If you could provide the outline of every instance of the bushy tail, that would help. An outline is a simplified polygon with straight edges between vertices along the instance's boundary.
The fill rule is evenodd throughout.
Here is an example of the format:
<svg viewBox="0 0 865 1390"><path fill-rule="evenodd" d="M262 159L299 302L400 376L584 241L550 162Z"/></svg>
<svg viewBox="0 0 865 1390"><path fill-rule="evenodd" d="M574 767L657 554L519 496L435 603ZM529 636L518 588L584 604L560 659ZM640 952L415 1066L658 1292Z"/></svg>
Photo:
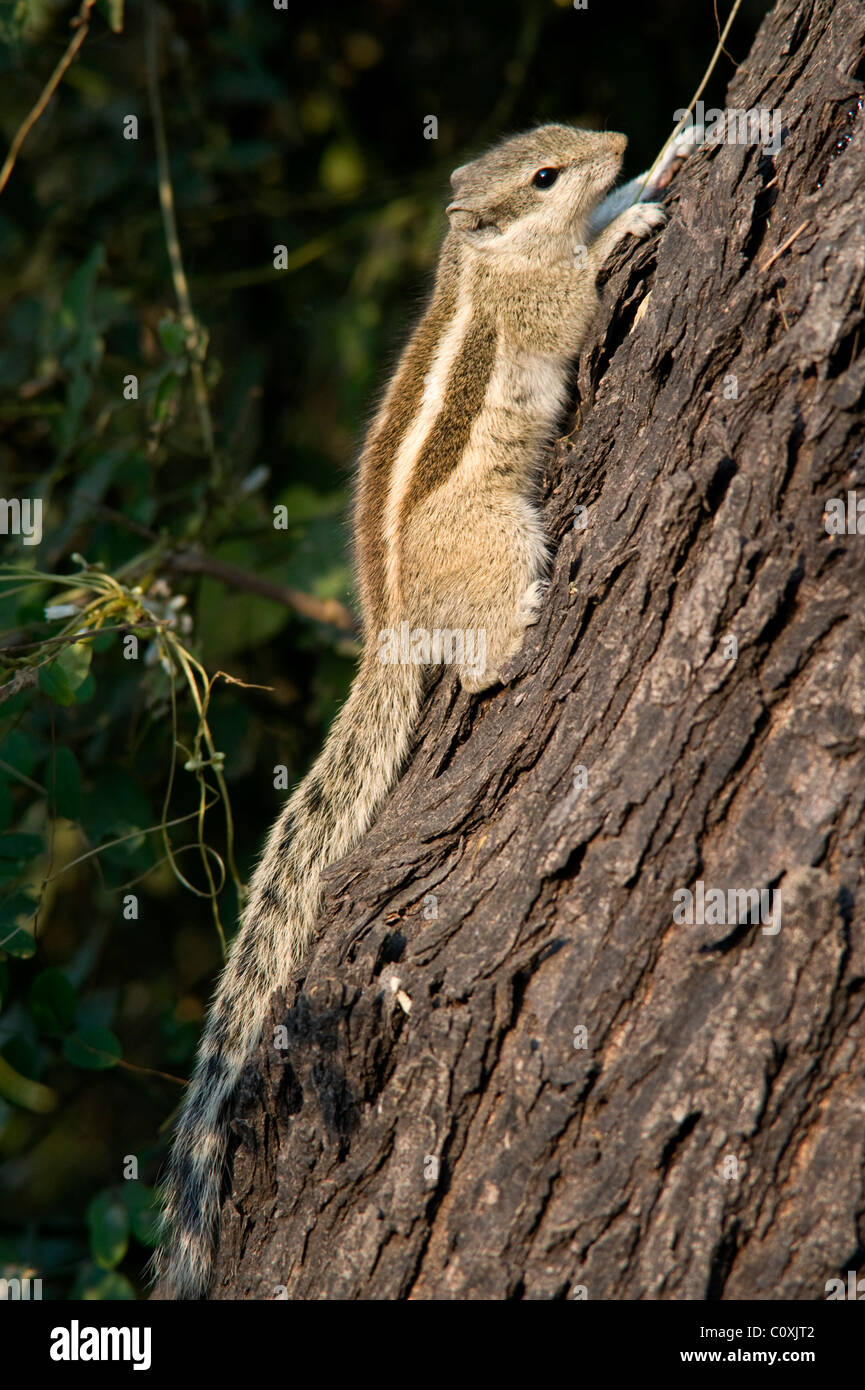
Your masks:
<svg viewBox="0 0 865 1390"><path fill-rule="evenodd" d="M308 949L322 901L321 870L350 851L369 825L404 764L422 696L422 667L380 663L373 654L365 657L347 700L335 720L322 753L275 823L252 881L248 905L210 1011L194 1071L178 1123L164 1192L166 1241L154 1259L154 1271L168 1297L195 1298L205 1295L210 1278L233 1093L244 1067L258 1043L273 991L286 985Z"/></svg>

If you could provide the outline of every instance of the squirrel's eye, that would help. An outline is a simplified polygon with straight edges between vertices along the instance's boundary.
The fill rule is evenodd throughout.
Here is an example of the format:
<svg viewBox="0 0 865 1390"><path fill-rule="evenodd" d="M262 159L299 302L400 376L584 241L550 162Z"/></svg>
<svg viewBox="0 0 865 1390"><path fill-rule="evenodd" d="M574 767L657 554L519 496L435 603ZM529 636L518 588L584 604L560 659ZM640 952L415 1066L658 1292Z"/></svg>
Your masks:
<svg viewBox="0 0 865 1390"><path fill-rule="evenodd" d="M540 189L546 189L552 186L555 182L559 173L559 169L552 167L546 167L537 171L532 180L532 185Z"/></svg>

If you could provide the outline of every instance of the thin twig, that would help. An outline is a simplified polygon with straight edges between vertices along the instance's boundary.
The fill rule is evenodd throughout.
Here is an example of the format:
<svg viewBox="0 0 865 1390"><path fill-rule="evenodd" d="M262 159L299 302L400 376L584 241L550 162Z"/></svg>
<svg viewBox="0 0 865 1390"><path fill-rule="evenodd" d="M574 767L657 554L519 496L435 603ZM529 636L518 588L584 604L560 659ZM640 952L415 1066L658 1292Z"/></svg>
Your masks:
<svg viewBox="0 0 865 1390"><path fill-rule="evenodd" d="M713 5L716 28L719 38L719 42L723 45L723 40L721 34L717 0L713 0ZM736 61L726 48L723 48L724 55L733 63L734 67L738 67Z"/></svg>
<svg viewBox="0 0 865 1390"><path fill-rule="evenodd" d="M123 623L83 632L76 636L61 635L54 637L44 637L37 641L24 643L3 643L0 647L0 657L9 652L26 650L34 648L42 648L50 645L65 644L75 641L81 641L104 635L125 632L150 634L153 629L153 623L142 623L137 625L133 623ZM19 635L19 631L13 631L10 635L14 637Z"/></svg>
<svg viewBox="0 0 865 1390"><path fill-rule="evenodd" d="M144 828L137 828L124 835L92 848L68 862L45 880L46 884L59 877L70 869L91 858L100 855L106 851L139 836L153 834L165 828L165 826L172 827L196 818L199 814L197 810L166 822ZM40 794L45 795L45 788L39 787Z"/></svg>
<svg viewBox="0 0 865 1390"><path fill-rule="evenodd" d="M211 461L215 465L214 434L203 368L204 346L201 331L193 313L178 235L162 104L158 78L158 47L157 43L155 6L152 2L147 8L146 43L146 70L157 157L159 196L166 242L181 321L190 344L190 367L204 449Z"/></svg>
<svg viewBox="0 0 865 1390"><path fill-rule="evenodd" d="M180 664L199 717L199 723L195 744L195 754L199 763L196 775L200 790L200 796L197 820L198 824L198 840L203 867L210 891L204 895L199 889L195 892L210 899L212 912L222 950L223 960L227 954L227 944L219 913L218 899L226 880L225 868L221 859L205 840L206 796L206 783L201 765L200 743L202 731L206 731L206 704L202 701L190 662L182 646L176 643L170 644L173 655ZM222 878L217 886L211 870L209 857L215 855L222 871ZM233 825L230 816L230 806L227 805L230 848ZM175 723L174 738L175 756L179 742ZM174 699L172 676L172 709L176 719L176 703ZM208 694L205 676L205 701ZM213 759L212 744L209 750ZM217 773L215 762L212 769ZM174 864L175 873L180 873Z"/></svg>
<svg viewBox="0 0 865 1390"><path fill-rule="evenodd" d="M209 292L214 290L228 292L274 281L290 273L305 268L353 235L355 229L350 226L337 233L318 236L299 247L287 253L285 263L278 268L269 263L255 268L217 274L195 276L196 289Z"/></svg>
<svg viewBox="0 0 865 1390"><path fill-rule="evenodd" d="M21 669L15 672L9 681L0 687L0 704L18 694L22 690L30 687L36 684L38 680L38 670L33 667Z"/></svg>
<svg viewBox="0 0 865 1390"><path fill-rule="evenodd" d="M120 511L102 502L96 502L84 494L82 500L90 503L98 514L112 521L130 531L152 542L156 542L158 538L157 533Z"/></svg>
<svg viewBox="0 0 865 1390"><path fill-rule="evenodd" d="M14 777L41 795L45 795L45 788L2 759L0 759L0 768L9 775Z"/></svg>
<svg viewBox="0 0 865 1390"><path fill-rule="evenodd" d="M734 4L709 65L697 90L683 116L666 141L651 167L642 186L641 193L650 182L656 168L660 165L667 150L689 121L691 112L704 91L721 55L724 51L724 43L743 0L734 0Z"/></svg>
<svg viewBox="0 0 865 1390"><path fill-rule="evenodd" d="M776 296L778 305L785 331L789 331L789 324L784 309L780 294L780 290L776 288Z"/></svg>
<svg viewBox="0 0 865 1390"><path fill-rule="evenodd" d="M11 146L0 172L0 193L5 188L23 144L31 130L45 110L50 100L81 47L88 32L92 10L95 0L83 0L74 23L76 31L36 103L14 136Z"/></svg>
<svg viewBox="0 0 865 1390"><path fill-rule="evenodd" d="M765 272L789 248L802 232L809 224L810 219L806 219L796 230L778 249L765 264L758 268L761 273Z"/></svg>
<svg viewBox="0 0 865 1390"><path fill-rule="evenodd" d="M145 1067L129 1062L122 1058L85 1042L75 1034L71 1039L80 1047L95 1055L111 1060L115 1066L140 1074L154 1076L171 1082L184 1087L188 1085L187 1081L172 1074L153 1068Z"/></svg>

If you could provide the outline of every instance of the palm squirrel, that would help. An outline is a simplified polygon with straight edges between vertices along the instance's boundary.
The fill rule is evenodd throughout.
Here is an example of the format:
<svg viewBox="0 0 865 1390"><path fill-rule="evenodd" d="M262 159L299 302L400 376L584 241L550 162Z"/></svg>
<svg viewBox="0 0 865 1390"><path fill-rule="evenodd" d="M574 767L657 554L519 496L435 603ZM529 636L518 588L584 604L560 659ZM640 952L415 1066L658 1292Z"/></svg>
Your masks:
<svg viewBox="0 0 865 1390"><path fill-rule="evenodd" d="M381 636L408 624L411 631L484 634L485 662L455 661L463 688L478 692L495 684L539 612L549 551L535 494L539 463L566 408L574 363L597 311L597 271L624 235L642 236L663 225L667 215L652 199L684 156L681 139L648 187L644 175L605 197L619 174L627 138L552 124L508 139L453 172L449 221L428 306L400 357L360 454L354 521L356 556L364 624L364 651L355 680L318 759L275 821L251 884L247 908L213 1001L176 1131L164 1195L166 1239L153 1264L167 1297L194 1298L207 1294L216 1237L233 1092L260 1039L272 993L287 984L306 957L322 902L321 872L357 844L404 767L431 668L419 660L381 660Z"/></svg>

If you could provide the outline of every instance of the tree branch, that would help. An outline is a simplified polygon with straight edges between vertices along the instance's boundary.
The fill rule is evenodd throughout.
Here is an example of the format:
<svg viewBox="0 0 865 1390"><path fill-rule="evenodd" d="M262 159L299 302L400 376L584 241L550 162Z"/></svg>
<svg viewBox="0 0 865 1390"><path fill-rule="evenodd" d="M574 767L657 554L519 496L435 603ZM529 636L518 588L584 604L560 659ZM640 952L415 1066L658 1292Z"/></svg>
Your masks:
<svg viewBox="0 0 865 1390"><path fill-rule="evenodd" d="M321 599L273 581L229 563L207 555L194 547L167 554L163 563L166 567L178 573L206 575L232 587L250 592L293 609L305 617L328 624L348 633L355 633L357 629L354 619L348 608L337 599Z"/></svg>
<svg viewBox="0 0 865 1390"><path fill-rule="evenodd" d="M83 0L77 16L72 22L76 27L76 31L36 103L15 134L5 161L0 172L0 194L5 188L24 142L33 127L40 118L82 45L89 29L92 8L96 0Z"/></svg>

